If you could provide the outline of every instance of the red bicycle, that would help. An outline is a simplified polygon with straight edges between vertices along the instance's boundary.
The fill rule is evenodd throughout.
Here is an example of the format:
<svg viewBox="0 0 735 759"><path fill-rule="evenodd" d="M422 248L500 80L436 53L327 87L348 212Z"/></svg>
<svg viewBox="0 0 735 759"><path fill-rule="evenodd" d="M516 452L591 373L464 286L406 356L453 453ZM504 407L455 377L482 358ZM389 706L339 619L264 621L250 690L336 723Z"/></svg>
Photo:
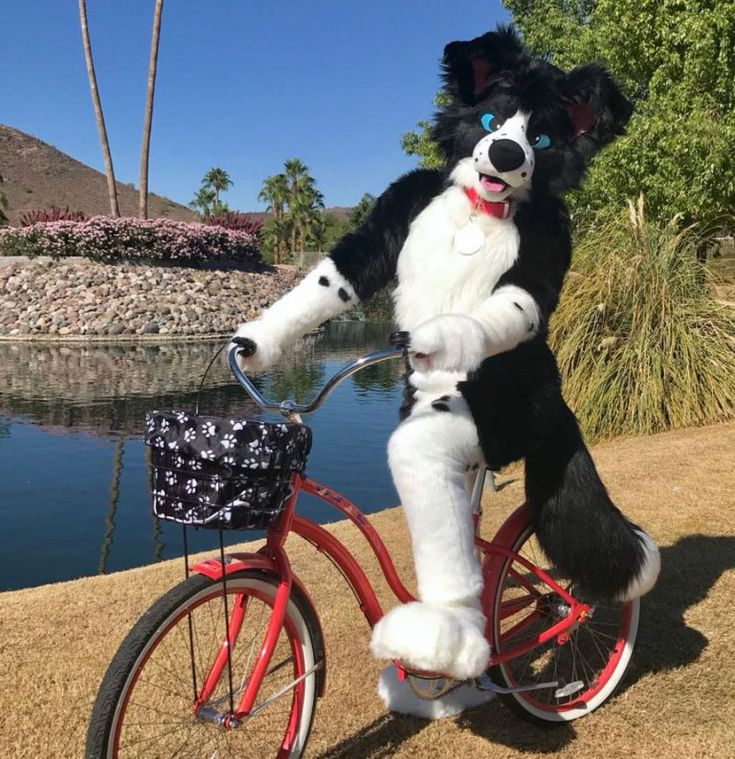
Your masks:
<svg viewBox="0 0 735 759"><path fill-rule="evenodd" d="M415 600L401 581L383 541L362 512L341 494L299 473L293 473L285 506L267 531L265 543L258 552L225 554L220 540L220 556L193 565L184 580L153 604L125 638L104 677L93 710L87 738L86 757L299 757L305 749L312 726L317 699L325 690L327 658L319 619L307 589L291 569L285 543L290 533L299 535L332 560L350 587L369 625L375 625L384 612L363 569L346 547L327 530L294 512L301 491L318 498L348 518L366 538L395 597L401 604ZM487 621L486 635L492 651L486 674L469 684L480 690L495 692L526 719L547 724L566 722L590 713L611 696L626 670L636 638L640 601L592 604L575 595L575 587L548 564L535 538L530 510L523 504L512 513L489 542L479 537L480 503L487 471L479 471L472 493L477 547L482 556L485 587L482 599ZM340 370L309 405L266 400L239 368L232 350L228 361L235 377L260 407L299 422L302 415L316 410L339 383L361 369L404 354L405 346L370 353ZM394 661L399 675L421 698L436 698L462 685L438 673L415 672Z"/></svg>

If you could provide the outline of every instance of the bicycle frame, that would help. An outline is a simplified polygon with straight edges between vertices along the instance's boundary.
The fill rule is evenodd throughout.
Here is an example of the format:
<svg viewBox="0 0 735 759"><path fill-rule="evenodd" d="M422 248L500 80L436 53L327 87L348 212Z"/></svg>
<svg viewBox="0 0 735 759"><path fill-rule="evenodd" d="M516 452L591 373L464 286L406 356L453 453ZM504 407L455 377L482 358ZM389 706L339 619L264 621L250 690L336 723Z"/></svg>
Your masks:
<svg viewBox="0 0 735 759"><path fill-rule="evenodd" d="M219 560L211 559L194 565L191 569L214 580L245 569L258 569L270 572L280 578L270 619L259 654L247 683L241 694L233 715L236 724L250 715L263 677L267 670L283 624L292 584L297 584L307 599L311 600L301 581L293 574L283 545L289 533L293 532L312 544L336 566L353 592L368 623L373 627L384 613L371 582L358 562L346 547L327 530L294 511L300 491L312 495L346 516L360 531L369 543L387 583L398 601L403 604L415 600L400 579L391 557L379 534L359 508L335 491L309 478L294 474L292 480L292 492L278 520L268 531L265 545L256 553L229 553L224 566ZM483 555L483 573L486 581L482 607L490 609L506 563L509 559L519 563L538 578L569 605L568 615L526 642L492 654L489 664L499 664L519 656L553 638L563 640L572 627L584 621L590 607L576 600L547 574L512 550L513 542L531 522L530 510L523 504L508 517L490 543L476 535L475 543ZM195 714L212 695L226 665L228 642L237 638L246 610L240 603L232 612L226 637L205 680L194 706ZM486 471L482 469L472 490L476 532L479 528L480 500ZM503 619L530 605L533 601L519 603L510 600L502 605L498 615ZM515 579L531 593L531 598L540 598L542 594L517 572L510 570ZM510 638L537 616L533 613L504 634ZM321 668L319 695L323 694L326 665L324 660L315 666ZM492 641L495 619L487 619L486 637ZM225 719L225 728L230 726L230 717ZM433 673L419 673L426 677Z"/></svg>

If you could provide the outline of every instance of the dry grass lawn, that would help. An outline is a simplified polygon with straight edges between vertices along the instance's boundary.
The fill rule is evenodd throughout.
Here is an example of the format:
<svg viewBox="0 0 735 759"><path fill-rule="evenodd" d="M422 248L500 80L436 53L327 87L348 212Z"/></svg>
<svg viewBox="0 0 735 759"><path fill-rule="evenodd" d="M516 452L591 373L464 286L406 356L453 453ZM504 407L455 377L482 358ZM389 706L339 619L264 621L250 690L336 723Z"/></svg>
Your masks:
<svg viewBox="0 0 735 759"><path fill-rule="evenodd" d="M735 757L735 535L732 509L735 490L735 423L601 444L594 449L595 459L617 503L652 533L662 545L663 569L659 584L645 601L638 645L621 692L589 718L547 732L525 723L495 701L455 720L431 722L387 714L374 691L380 664L370 658L367 648L369 631L349 592L330 562L294 537L291 549L295 567L311 591L324 625L328 657L327 694L320 702L307 756L324 759L376 757L538 757L553 753L566 757L672 757ZM177 561L107 576L0 594L0 757L80 758L90 706L106 666L125 633L150 602L180 578L182 565ZM401 511L392 509L373 516L404 574L410 570ZM489 499L486 530L523 497L520 471L501 476L502 491ZM362 560L370 561L365 543L342 522L332 528ZM370 577L377 577L374 561Z"/></svg>

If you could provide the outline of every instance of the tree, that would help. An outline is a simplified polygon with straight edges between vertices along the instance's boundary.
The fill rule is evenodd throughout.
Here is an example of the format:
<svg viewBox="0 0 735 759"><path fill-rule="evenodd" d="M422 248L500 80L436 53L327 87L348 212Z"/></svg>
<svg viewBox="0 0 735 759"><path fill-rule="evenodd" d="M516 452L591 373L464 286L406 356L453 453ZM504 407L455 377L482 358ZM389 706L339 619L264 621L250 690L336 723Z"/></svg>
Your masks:
<svg viewBox="0 0 735 759"><path fill-rule="evenodd" d="M258 196L259 201L267 203L267 211L273 214L272 218L265 224L263 237L267 248L272 252L274 263L281 263L282 257L285 252L286 241L288 237L288 230L284 220L285 212L285 207L288 201L288 184L285 174L281 173L267 178L263 183L261 190Z"/></svg>
<svg viewBox="0 0 735 759"><path fill-rule="evenodd" d="M214 191L206 187L201 187L196 193L189 205L191 209L196 211L201 221L212 217L212 207L215 197Z"/></svg>
<svg viewBox="0 0 735 759"><path fill-rule="evenodd" d="M5 212L8 208L9 204L6 196L0 189L0 226L8 224L9 220ZM0 177L0 185L3 185L4 180L1 174Z"/></svg>
<svg viewBox="0 0 735 759"><path fill-rule="evenodd" d="M102 150L108 189L111 216L119 218L119 210L113 165L101 103L97 83L93 60L87 19L86 0L78 0L81 31L86 64L90 88Z"/></svg>
<svg viewBox="0 0 735 759"><path fill-rule="evenodd" d="M229 211L228 205L220 199L220 193L227 190L234 184L226 171L218 167L211 167L202 179L201 186L188 206L196 211L201 220L206 220L214 216L223 215Z"/></svg>
<svg viewBox="0 0 735 759"><path fill-rule="evenodd" d="M203 181L204 186L212 189L215 195L214 200L214 207L219 210L214 213L220 213L226 209L226 205L220 201L220 192L225 192L234 184L226 171L219 167L212 167L205 175Z"/></svg>
<svg viewBox="0 0 735 759"><path fill-rule="evenodd" d="M365 193L358 202L358 203L351 211L348 218L350 228L354 229L359 226L372 209L376 201L376 197L369 193Z"/></svg>
<svg viewBox="0 0 735 759"><path fill-rule="evenodd" d="M619 206L625 199L644 194L649 217L663 221L680 214L683 223L699 222L706 226L732 216L735 205L735 56L735 0L504 0L531 51L566 69L594 60L605 62L637 107L625 136L601 153L592 167L582 192L572 200L576 216L589 219L594 212Z"/></svg>
<svg viewBox="0 0 735 759"><path fill-rule="evenodd" d="M264 225L263 232L264 252L270 255L274 263L282 263L288 253L314 246L320 251L326 242L327 224L324 215L324 199L306 165L298 158L286 160L282 173L265 178L258 198L268 204L267 210L274 215Z"/></svg>
<svg viewBox="0 0 735 759"><path fill-rule="evenodd" d="M303 186L310 178L313 184L313 180L308 173L308 168L298 157L285 161L284 166L284 172L288 186L288 195L289 217L291 225L291 251L293 252L296 248L298 229L296 209L299 203L299 195Z"/></svg>
<svg viewBox="0 0 735 759"><path fill-rule="evenodd" d="M144 117L143 135L142 140L139 182L140 186L139 193L139 217L144 219L148 218L148 170L153 107L155 88L161 20L163 5L163 0L155 0L151 45L149 61L146 103Z"/></svg>
<svg viewBox="0 0 735 759"><path fill-rule="evenodd" d="M438 169L442 167L444 162L436 144L432 141L430 135L431 123L427 120L419 120L417 124L417 129L405 133L401 136L400 145L407 155L414 155L418 157L420 168ZM449 99L446 93L441 90L433 98L433 104L436 108L440 108L448 104Z"/></svg>

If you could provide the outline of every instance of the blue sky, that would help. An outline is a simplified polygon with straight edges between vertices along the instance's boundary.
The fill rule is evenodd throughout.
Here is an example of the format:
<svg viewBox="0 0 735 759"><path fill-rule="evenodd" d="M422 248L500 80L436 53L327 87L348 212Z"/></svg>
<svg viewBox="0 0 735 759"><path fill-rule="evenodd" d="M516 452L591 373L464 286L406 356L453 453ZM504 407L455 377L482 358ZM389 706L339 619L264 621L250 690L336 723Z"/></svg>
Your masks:
<svg viewBox="0 0 735 759"><path fill-rule="evenodd" d="M399 148L399 136L431 113L431 100L438 86L438 60L447 41L474 38L508 17L499 0L368 0L328 0L265 2L239 0L167 0L164 8L150 165L150 189L187 204L208 168L217 164L228 171L236 184L226 197L231 207L251 211L261 207L256 198L263 178L279 171L285 158L300 157L310 168L329 205L352 205L367 191L378 195L391 180L415 165ZM0 60L3 76L0 122L34 135L95 168L103 169L85 70L75 0L4 0L0 5ZM88 0L88 14L98 78L118 180L137 183L153 0Z"/></svg>

